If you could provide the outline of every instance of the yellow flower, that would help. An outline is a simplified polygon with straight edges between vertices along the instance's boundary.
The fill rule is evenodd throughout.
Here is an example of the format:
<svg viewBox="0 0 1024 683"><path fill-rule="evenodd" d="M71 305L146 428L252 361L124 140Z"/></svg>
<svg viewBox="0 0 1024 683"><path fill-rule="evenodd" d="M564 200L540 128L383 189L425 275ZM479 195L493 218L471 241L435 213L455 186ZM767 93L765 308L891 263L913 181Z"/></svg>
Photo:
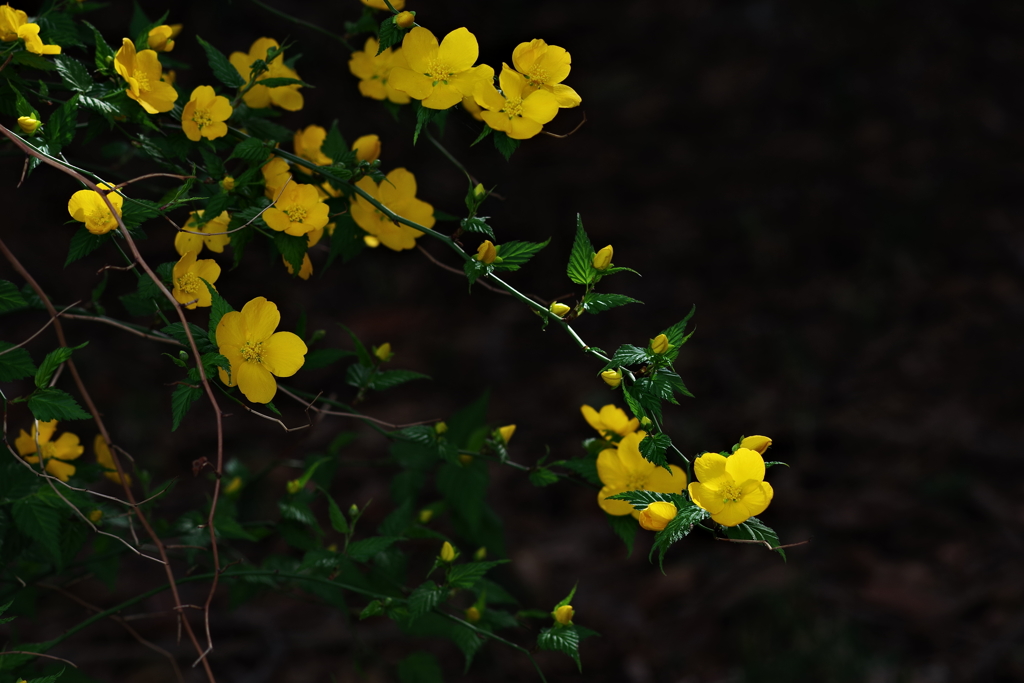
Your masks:
<svg viewBox="0 0 1024 683"><path fill-rule="evenodd" d="M118 228L118 222L99 193L89 189L76 191L68 203L68 211L75 220L84 223L87 230L92 234L101 235ZM124 198L115 191L106 192L107 197L120 217ZM100 183L99 188L106 190L114 190L111 186Z"/></svg>
<svg viewBox="0 0 1024 683"><path fill-rule="evenodd" d="M394 88L390 83L390 74L394 67L408 68L408 62L401 48L387 48L378 55L379 41L374 37L368 37L362 51L353 52L348 63L350 72L361 80L358 85L361 95L377 100L388 100L396 104L407 104L410 100L409 95Z"/></svg>
<svg viewBox="0 0 1024 683"><path fill-rule="evenodd" d="M80 444L78 435L65 431L56 441L51 441L58 423L56 419L46 422L37 422L33 424L31 435L22 430L15 442L15 447L20 455L29 463L38 463L40 455L45 463L45 470L55 477L66 482L76 471L75 466L67 462L79 458L84 451L84 447Z"/></svg>
<svg viewBox="0 0 1024 683"><path fill-rule="evenodd" d="M602 406L600 413L588 405L581 406L581 413L589 425L596 430L605 440L611 440L615 434L622 437L634 432L639 428L639 421L635 418L629 418L623 410L612 404Z"/></svg>
<svg viewBox="0 0 1024 683"><path fill-rule="evenodd" d="M550 305L549 311L560 318L565 316L571 309L571 307L567 305L557 302Z"/></svg>
<svg viewBox="0 0 1024 683"><path fill-rule="evenodd" d="M493 77L493 70L485 65L473 66L478 57L479 51L476 37L464 27L455 30L446 35L440 44L430 31L422 27L415 27L403 39L403 48L409 67L394 66L390 75L390 85L421 101L422 106L432 109L446 109L460 102L464 96L472 96L479 85L489 82Z"/></svg>
<svg viewBox="0 0 1024 683"><path fill-rule="evenodd" d="M172 38L176 33L172 27L168 25L160 25L150 30L148 34L147 41L148 47L158 52L169 52L173 50L175 44Z"/></svg>
<svg viewBox="0 0 1024 683"><path fill-rule="evenodd" d="M475 119L482 122L484 120L482 116L482 107L477 103L473 97L463 97L462 104L463 108Z"/></svg>
<svg viewBox="0 0 1024 683"><path fill-rule="evenodd" d="M396 26L403 29L407 29L414 25L415 21L415 12L403 11L393 17L393 20Z"/></svg>
<svg viewBox="0 0 1024 683"><path fill-rule="evenodd" d="M283 158L275 156L260 168L265 182L265 196L272 200L277 199L281 190L292 178L289 165Z"/></svg>
<svg viewBox="0 0 1024 683"><path fill-rule="evenodd" d="M13 9L8 3L0 7L0 41L11 42L20 39L24 40L26 50L36 54L60 54L62 48L58 45L45 45L39 37L40 26L35 23L28 23L25 11Z"/></svg>
<svg viewBox="0 0 1024 683"><path fill-rule="evenodd" d="M295 154L319 166L326 166L332 164L332 159L323 154L321 148L328 132L323 127L316 125L311 125L303 130L296 132L293 139ZM310 176L314 171L302 166L297 166L298 170Z"/></svg>
<svg viewBox="0 0 1024 683"><path fill-rule="evenodd" d="M658 501L650 504L645 510L641 511L638 519L641 527L651 531L662 531L667 525L676 515L678 511L675 505L671 503Z"/></svg>
<svg viewBox="0 0 1024 683"><path fill-rule="evenodd" d="M372 235L364 235L363 240L365 245L370 248L376 248L380 246L380 240L376 237Z"/></svg>
<svg viewBox="0 0 1024 683"><path fill-rule="evenodd" d="M497 256L495 245L489 240L485 240L479 247L477 252L474 258L484 264L492 264L495 260Z"/></svg>
<svg viewBox="0 0 1024 683"><path fill-rule="evenodd" d="M303 86L295 84L270 88L256 84L243 97L244 103L253 108L266 108L272 104L289 111L299 111L304 105L303 95L298 90ZM269 49L279 47L278 42L271 38L263 37L256 40L251 46L248 54L238 51L231 53L229 60L241 76L248 82L251 74L251 65L258 60L265 60ZM298 73L284 64L283 53L279 53L268 65L269 69L257 78L257 82L269 78L286 78L299 79Z"/></svg>
<svg viewBox="0 0 1024 683"><path fill-rule="evenodd" d="M100 522L103 517L103 511L99 509L95 509L90 511L87 516L90 521L95 524Z"/></svg>
<svg viewBox="0 0 1024 683"><path fill-rule="evenodd" d="M329 208L319 197L315 186L307 184L289 183L280 193L275 205L267 209L263 215L264 220L271 229L293 235L302 235L314 230L324 228L329 220Z"/></svg>
<svg viewBox="0 0 1024 683"><path fill-rule="evenodd" d="M646 434L643 430L625 435L616 447L604 450L598 455L597 468L599 477L604 486L599 493L598 500L600 507L609 514L619 516L630 514L636 519L641 515L627 501L607 499L611 496L628 491L639 490L680 494L686 486L687 480L685 472L675 465L669 465L671 472L644 459L639 450L639 443Z"/></svg>
<svg viewBox="0 0 1024 683"><path fill-rule="evenodd" d="M434 513L432 509L426 508L419 511L418 519L421 524L427 524L432 518Z"/></svg>
<svg viewBox="0 0 1024 683"><path fill-rule="evenodd" d="M93 447L96 457L97 463L105 469L104 476L111 481L118 484L121 484L121 477L116 470L112 454L110 449L102 435L98 434L94 437ZM125 474L125 479L130 487L132 481L130 475Z"/></svg>
<svg viewBox="0 0 1024 683"><path fill-rule="evenodd" d="M162 80L162 69L156 52L152 50L144 50L137 53L133 43L130 39L124 37L122 46L115 55L114 65L117 73L123 77L130 87L126 92L129 98L136 101L150 114L166 112L171 110L178 95L173 86Z"/></svg>
<svg viewBox="0 0 1024 683"><path fill-rule="evenodd" d="M542 89L551 93L557 98L558 106L562 108L577 107L581 102L581 98L572 88L560 83L569 75L571 58L564 48L548 45L542 39L535 39L530 42L518 44L513 53L513 66L528 79L529 86Z"/></svg>
<svg viewBox="0 0 1024 683"><path fill-rule="evenodd" d="M765 466L762 456L756 451L746 448L739 448L728 458L717 453L704 453L693 462L694 473L698 481L690 484L688 490L691 498L695 504L709 512L714 521L724 526L735 526L764 511L772 500L773 490L770 484L763 481L765 474Z"/></svg>
<svg viewBox="0 0 1024 683"><path fill-rule="evenodd" d="M516 424L512 424L504 426L498 428L498 431L503 440L505 444L508 444L516 430Z"/></svg>
<svg viewBox="0 0 1024 683"><path fill-rule="evenodd" d="M594 268L600 271L606 270L611 266L611 262L613 255L613 248L611 245L607 245L594 254L592 261L592 264Z"/></svg>
<svg viewBox="0 0 1024 683"><path fill-rule="evenodd" d="M622 376L620 372L616 370L607 370L601 373L601 376L604 382L613 388L617 388L621 384Z"/></svg>
<svg viewBox="0 0 1024 683"><path fill-rule="evenodd" d="M449 430L447 425L444 421L440 421L434 424L435 433L439 435L446 433Z"/></svg>
<svg viewBox="0 0 1024 683"><path fill-rule="evenodd" d="M225 136L228 130L225 122L232 116L233 109L226 97L217 95L211 86L199 86L192 91L190 99L184 106L181 119L182 128L188 138L193 141L198 141L203 137L211 140Z"/></svg>
<svg viewBox="0 0 1024 683"><path fill-rule="evenodd" d="M472 623L476 623L480 621L482 617L480 610L475 606L471 606L465 610L465 614L466 620Z"/></svg>
<svg viewBox="0 0 1024 683"><path fill-rule="evenodd" d="M174 241L175 248L179 255L183 256L187 253L193 251L198 255L204 246L215 253L222 253L226 245L230 243L230 235L225 234L229 229L230 217L227 211L222 211L220 215L211 219L203 227L198 227L198 220L203 217L205 210L190 211L190 217L184 228L187 232L178 232ZM193 234L197 232L205 233L203 235Z"/></svg>
<svg viewBox="0 0 1024 683"><path fill-rule="evenodd" d="M440 552L439 557L444 563L451 563L456 559L458 555L451 543L447 541L445 541Z"/></svg>
<svg viewBox="0 0 1024 683"><path fill-rule="evenodd" d="M236 494L243 488L244 482L240 476L234 476L227 484L224 488L224 493L229 496Z"/></svg>
<svg viewBox="0 0 1024 683"><path fill-rule="evenodd" d="M552 612L552 616L557 623L563 626L571 625L574 615L574 608L570 605L562 605Z"/></svg>
<svg viewBox="0 0 1024 683"><path fill-rule="evenodd" d="M414 174L403 168L399 168L391 171L379 186L369 177L364 177L355 184L396 214L427 228L432 228L435 222L432 205L415 197L417 186ZM396 251L413 248L416 240L422 235L421 231L394 222L361 196L357 196L350 209L352 217L362 229L378 238L385 246Z"/></svg>
<svg viewBox="0 0 1024 683"><path fill-rule="evenodd" d="M302 367L307 348L304 342L292 332L275 332L280 320L280 314L276 305L262 297L257 297L246 304L240 312L233 311L224 314L217 326L216 337L220 353L228 359L231 371L229 378L223 369L219 369L220 379L230 386L237 385L246 398L255 403L267 403L273 400L277 387L274 377L291 377Z"/></svg>
<svg viewBox="0 0 1024 683"><path fill-rule="evenodd" d="M650 341L652 352L660 355L667 352L672 346L668 341L666 334L660 334Z"/></svg>
<svg viewBox="0 0 1024 683"><path fill-rule="evenodd" d="M356 152L356 156L358 161L372 162L378 159L381 153L381 145L380 138L374 134L362 136L356 139L352 146L352 150Z"/></svg>
<svg viewBox="0 0 1024 683"><path fill-rule="evenodd" d="M746 437L741 441L739 447L753 450L763 455L772 443L771 438L758 435Z"/></svg>
<svg viewBox="0 0 1024 683"><path fill-rule="evenodd" d="M390 343L386 342L374 350L374 355L382 362L386 362L390 361L394 354Z"/></svg>
<svg viewBox="0 0 1024 683"><path fill-rule="evenodd" d="M198 251L189 251L184 254L173 268L172 275L173 288L172 294L177 301L191 310L197 307L208 307L212 305L212 295L202 280L212 284L219 278L221 267L212 259L197 260Z"/></svg>
<svg viewBox="0 0 1024 683"><path fill-rule="evenodd" d="M511 138L520 140L531 138L541 132L543 125L552 120L559 110L557 99L550 92L530 88L525 77L504 64L499 80L501 93L494 87L490 79L482 82L474 93L475 101L485 110L481 112L482 119L493 129L504 132Z"/></svg>
<svg viewBox="0 0 1024 683"><path fill-rule="evenodd" d="M225 176L220 183L221 187L227 192L232 192L235 188L235 179L231 176Z"/></svg>
<svg viewBox="0 0 1024 683"><path fill-rule="evenodd" d="M361 0L362 4L375 9L389 10L384 0ZM395 10L400 11L405 7L405 0L391 0L391 5Z"/></svg>
<svg viewBox="0 0 1024 683"><path fill-rule="evenodd" d="M30 136L34 134L41 124L41 122L33 117L25 116L20 116L17 121L17 124L20 130L25 134Z"/></svg>

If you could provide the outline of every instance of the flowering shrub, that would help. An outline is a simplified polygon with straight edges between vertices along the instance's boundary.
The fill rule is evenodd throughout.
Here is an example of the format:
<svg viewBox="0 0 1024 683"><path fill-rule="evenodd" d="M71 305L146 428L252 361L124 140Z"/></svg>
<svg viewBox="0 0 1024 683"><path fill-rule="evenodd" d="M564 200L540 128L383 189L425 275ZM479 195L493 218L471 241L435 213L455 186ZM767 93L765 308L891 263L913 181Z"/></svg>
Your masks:
<svg viewBox="0 0 1024 683"><path fill-rule="evenodd" d="M530 659L533 648L563 652L580 665L579 642L592 635L574 591L552 608L520 608L491 572L505 562L500 526L486 496L489 467L516 467L540 488L569 478L592 488L613 530L631 547L638 528L652 531L660 563L671 546L696 529L716 538L756 542L782 553L775 533L757 519L774 495L765 479L767 436L747 437L730 450L687 458L662 427L664 406L690 394L675 368L693 311L640 346L623 343L612 354L583 342L572 322L639 301L607 291L606 278L636 270L614 264L612 244L596 250L578 218L565 271L580 293L570 304L524 294L503 278L523 268L550 242L506 241L479 211L492 194L468 174L464 217L443 216L417 186L416 174L430 169L382 168L380 136L366 133L349 145L338 126L308 122L295 131L273 121L278 109L301 112L306 84L286 56L298 51L272 37L254 37L248 51L231 51L136 11L128 36L104 36L84 18L95 6L51 2L36 23L23 11L0 6L2 144L26 158L26 173L66 174L81 186L67 200L72 228L45 237L67 247L67 264L89 258L102 266L103 282L87 301L59 308L1 238L0 248L15 275L0 282L0 315L36 316L38 333L0 341L5 453L0 465L0 614L26 615L37 584L76 580L80 567L113 581L119 562L157 562L174 605L174 613L207 679L214 681L216 598L257 599L254 586L284 594L303 591L362 620L383 618L454 642L469 665L484 645L512 647ZM261 250L275 266L261 287L302 279L351 261L367 246L409 251L430 240L448 249L468 281L504 291L580 348L594 364L589 381L621 396L621 403L580 409L597 436L584 441L582 453L523 465L509 451L517 425L488 426L484 401L442 421L393 426L361 411L364 400L426 376L390 365L397 357L389 342L369 346L352 333L347 348L333 348L289 305L270 302L262 290L232 302L229 284L245 250ZM439 40L396 0L363 0L362 18L348 26L364 48L349 55L350 88L390 110L409 111L412 137L440 135L446 115L461 115L506 158L582 97L567 83L572 58L566 49L538 39L518 44L500 70L479 63L479 39L463 26ZM181 512L169 482L157 482L144 453L133 459L119 445L128 426L93 397L74 363L83 344L70 346L60 322L66 314L139 337L139 354L157 355L176 374L170 389L157 386L173 432L190 412L214 426L214 444L197 430L192 476L208 484L205 506ZM298 472L273 494L277 519L255 519L241 503L264 475L253 472L246 453L224 438L223 420L230 411L256 431L290 427L274 400L293 402L309 416L362 421L389 439L395 470L389 514L376 533L359 526L366 506L342 507L331 492L344 439L304 460L281 460ZM165 190L154 195L116 169L68 164L62 152L77 148L80 128L104 140L127 141ZM136 603L106 606L74 629L45 643L19 642L0 655L1 674L53 682L60 674L47 652L80 629ZM203 47L207 63L189 65L200 86L179 88L168 53L191 39ZM110 269L138 275L136 291L114 300L103 291ZM208 586L200 617L186 609L177 587L200 580ZM314 394L297 387L323 381L317 370L344 364L346 387L319 386ZM152 264L137 248L148 230L164 256ZM428 655L411 655L403 671L435 665Z"/></svg>

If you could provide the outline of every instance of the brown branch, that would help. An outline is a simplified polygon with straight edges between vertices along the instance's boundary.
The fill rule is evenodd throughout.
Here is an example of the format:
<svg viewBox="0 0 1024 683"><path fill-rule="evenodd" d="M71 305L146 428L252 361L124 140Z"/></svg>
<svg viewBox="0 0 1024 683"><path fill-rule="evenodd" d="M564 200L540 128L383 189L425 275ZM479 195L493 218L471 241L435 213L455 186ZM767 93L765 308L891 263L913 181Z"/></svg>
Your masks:
<svg viewBox="0 0 1024 683"><path fill-rule="evenodd" d="M566 134L556 134L546 131L540 131L544 134L553 137L557 138L562 139L566 138L577 132L582 125L587 122L585 111L583 114L583 118L577 126L573 130Z"/></svg>
<svg viewBox="0 0 1024 683"><path fill-rule="evenodd" d="M465 273L458 269L447 265L439 261L432 255L421 245L417 244L418 250L426 256L431 262L445 270L455 273L461 276L465 277ZM478 279L476 283L488 290L500 294L512 296L509 292L496 288Z"/></svg>
<svg viewBox="0 0 1024 683"><path fill-rule="evenodd" d="M28 651L4 651L0 653L0 657L9 654L18 654L29 655L51 659L61 661L71 665L75 668L78 668L76 664L66 659L48 654Z"/></svg>
<svg viewBox="0 0 1024 683"><path fill-rule="evenodd" d="M16 345L6 349L0 352L0 356L19 348L29 343L40 334L61 315L80 302L76 302L68 306L47 321L38 331L22 342Z"/></svg>
<svg viewBox="0 0 1024 683"><path fill-rule="evenodd" d="M768 541L759 539L735 539L715 536L715 539L719 541L738 543L746 543L763 545L770 550L776 550L794 547L804 545L810 543L810 539L800 542L776 546L772 546Z"/></svg>
<svg viewBox="0 0 1024 683"><path fill-rule="evenodd" d="M404 424L394 424L362 414L333 411L315 407L312 402L309 402L284 388L279 385L278 390L298 402L305 404L307 410L312 410L320 414L341 417L349 417L357 419L369 421L391 429L400 429L408 427L436 423L441 418L437 418Z"/></svg>
<svg viewBox="0 0 1024 683"><path fill-rule="evenodd" d="M99 322L113 326L141 337L155 341L172 344L178 346L182 346L178 341L172 338L152 335L133 328L116 320L103 316L98 316L75 314L64 314L63 317L70 319L85 320Z"/></svg>
<svg viewBox="0 0 1024 683"><path fill-rule="evenodd" d="M146 179L157 177L168 177L180 180L186 180L191 178L195 178L195 176L189 176L158 172L156 173L149 173L123 182L113 187L113 189L119 189L133 183Z"/></svg>

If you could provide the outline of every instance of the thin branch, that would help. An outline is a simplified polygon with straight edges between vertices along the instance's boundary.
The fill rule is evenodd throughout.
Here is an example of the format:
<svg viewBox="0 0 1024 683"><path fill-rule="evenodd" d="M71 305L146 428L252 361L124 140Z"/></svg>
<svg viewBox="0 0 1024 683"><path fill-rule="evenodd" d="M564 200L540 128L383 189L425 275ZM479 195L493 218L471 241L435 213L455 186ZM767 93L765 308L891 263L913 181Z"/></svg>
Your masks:
<svg viewBox="0 0 1024 683"><path fill-rule="evenodd" d="M113 189L119 189L136 182L155 177L168 177L180 180L185 180L195 178L195 176L164 173L156 172L158 173L150 173L125 181L113 187Z"/></svg>
<svg viewBox="0 0 1024 683"><path fill-rule="evenodd" d="M81 302L76 302L66 307L48 320L38 331L22 342L16 345L6 349L0 352L0 356L10 352L27 344L30 342L45 330L56 320L56 318L64 314L68 310Z"/></svg>
<svg viewBox="0 0 1024 683"><path fill-rule="evenodd" d="M441 262L432 255L421 245L417 244L417 249L422 253L433 263L443 269L461 276L465 276L464 272ZM488 290L503 295L512 296L509 292L496 288L479 279L476 283Z"/></svg>
<svg viewBox="0 0 1024 683"><path fill-rule="evenodd" d="M73 668L78 668L78 666L69 660L59 657L42 653L27 651L14 650L16 651L6 651L0 652L0 657L9 654L18 654L29 655L51 659L56 660L70 664Z"/></svg>
<svg viewBox="0 0 1024 683"><path fill-rule="evenodd" d="M152 334L148 334L119 321L105 316L93 315L69 314L64 314L64 318L71 319L84 320L104 323L123 330L143 338L164 343L172 344L178 346L184 346L179 342L171 337L157 336Z"/></svg>
<svg viewBox="0 0 1024 683"><path fill-rule="evenodd" d="M307 401L278 384L278 390L288 396L297 401L306 405L308 410L312 410L320 414L341 417L349 417L375 423L394 430L414 426L430 424L435 424L441 418L437 418L404 424L394 424L375 418L365 415L357 413L334 411L315 407L312 402L307 403Z"/></svg>
<svg viewBox="0 0 1024 683"><path fill-rule="evenodd" d="M566 134L557 134L542 130L541 133L553 137L561 139L567 138L577 132L587 121L585 112L583 112L583 119L577 125L573 130Z"/></svg>

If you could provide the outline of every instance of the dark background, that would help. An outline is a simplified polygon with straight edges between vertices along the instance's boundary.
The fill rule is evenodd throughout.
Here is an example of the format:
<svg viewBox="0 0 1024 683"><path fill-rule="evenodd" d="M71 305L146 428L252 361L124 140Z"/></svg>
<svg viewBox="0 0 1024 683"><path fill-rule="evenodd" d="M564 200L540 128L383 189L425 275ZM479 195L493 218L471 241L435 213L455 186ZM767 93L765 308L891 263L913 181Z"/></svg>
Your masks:
<svg viewBox="0 0 1024 683"><path fill-rule="evenodd" d="M704 683L751 681L867 681L874 683L1020 680L1024 675L1024 614L1019 343L1024 305L1021 277L1019 119L1022 7L1019 3L699 1L602 3L412 3L420 22L439 36L466 25L481 42L481 60L498 68L518 43L537 37L570 50L581 108L562 111L547 129L567 133L586 115L587 123L571 137L527 140L507 165L487 141L469 150L480 124L453 111L443 141L481 181L507 199L484 205L500 240L553 238L550 246L509 281L545 299L574 292L563 274L578 211L597 246L615 245L615 263L641 271L607 280L607 288L647 303L579 320L576 329L592 345L641 344L697 304L696 331L677 366L696 398L668 411L666 429L686 454L729 447L742 433L772 436L771 458L792 464L769 472L776 498L762 517L787 542L812 541L789 551L788 564L766 550L694 536L670 550L663 575L646 558L650 534L642 533L630 558L605 522L590 491L566 483L535 490L519 471L493 469L492 500L505 521L511 569L505 576L526 606L548 608L578 582L576 621L603 634L582 644L583 678L560 654L539 656L550 680ZM417 369L436 379L372 399L366 411L395 422L444 417L490 388L492 424L518 424L510 455L529 465L549 447L555 458L572 457L591 433L577 409L618 400L594 375L599 368L557 330L544 331L525 307L436 268L417 252L393 253L382 248L308 283L289 282L278 262L253 252L218 287L235 306L259 294L279 303L287 330L304 308L334 346L346 344L336 322L348 324L368 343L392 342L396 366ZM383 138L383 168L406 166L417 175L422 199L458 215L465 180L427 141L412 146L408 115L397 124L378 104L360 97L339 44L250 3L174 3L169 22L186 24L172 57L198 65L177 75L183 91L212 82L193 34L231 53L263 35L297 40L307 108L280 121L294 127L337 120L348 139L371 132ZM352 629L336 611L277 597L215 616L215 665L227 681L390 681L409 644L391 627L369 622ZM198 410L170 437L168 395L129 389L176 378L152 347L122 380L123 358L138 355L146 342L84 323L66 324L71 337L100 339L83 352L83 371L120 440L161 477L183 476L178 495L200 507L209 484L191 481L190 460L211 450L212 425ZM44 168L15 191L21 161L8 153L0 166L5 235L58 303L88 296L102 257L59 270L70 231L62 205L75 184ZM387 442L368 431L335 421L286 437L271 424L238 414L228 422L233 454L254 463L300 457L346 429L359 430L335 494L345 503L375 500L370 517L387 513L387 478L371 461L386 456ZM58 650L100 679L124 681L167 681L167 665L111 624L103 623ZM523 681L533 676L525 657L492 643L463 678L454 645L425 642L445 663L447 680ZM297 17L338 32L360 6L345 3L277 5ZM114 596L92 586L94 600L106 606L162 581L150 567L128 559ZM86 614L51 595L40 604L40 637L51 637ZM144 250L154 262L171 260L173 229L154 226ZM340 371L294 380L302 388L347 396ZM112 41L127 30L128 13L104 11L92 17ZM173 648L173 623L157 620L145 625L146 636ZM421 242L442 261L459 264L425 237Z"/></svg>

